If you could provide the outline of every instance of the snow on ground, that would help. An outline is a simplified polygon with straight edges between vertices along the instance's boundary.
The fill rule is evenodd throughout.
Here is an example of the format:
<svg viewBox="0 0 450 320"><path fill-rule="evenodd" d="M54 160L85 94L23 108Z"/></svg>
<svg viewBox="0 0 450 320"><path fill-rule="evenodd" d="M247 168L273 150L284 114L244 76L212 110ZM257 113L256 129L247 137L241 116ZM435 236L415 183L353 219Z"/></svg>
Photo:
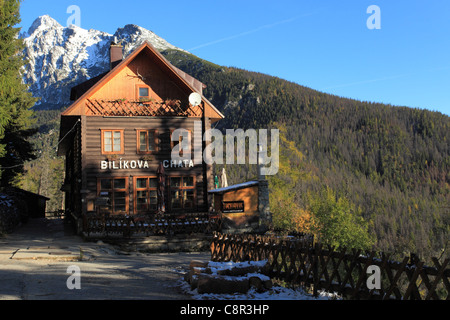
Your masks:
<svg viewBox="0 0 450 320"><path fill-rule="evenodd" d="M184 293L191 295L194 300L331 300L338 299L336 295L327 293L321 292L317 298L311 295L306 293L301 289L291 289L278 286L274 286L272 289L265 292L259 293L252 287L246 294L198 294L197 289L193 290L190 289L190 285L184 280L180 280L180 286Z"/></svg>
<svg viewBox="0 0 450 320"><path fill-rule="evenodd" d="M333 300L340 299L337 294L334 293L320 292L318 297L314 297L313 295L306 293L303 289L299 288L293 289L280 286L273 286L272 289L262 292L257 292L255 288L251 288L246 294L212 294L208 293L202 294L198 293L197 289L192 290L189 284L182 278L179 282L179 286L184 293L191 295L193 299L198 300ZM262 267L267 263L267 259L262 261L251 261L235 263L236 262L209 262L208 267L210 267L213 274L217 274L217 271L222 270L230 270L236 267L241 268L252 266ZM252 276L258 276L262 279L269 277L261 274L255 274L247 274L247 277Z"/></svg>
<svg viewBox="0 0 450 320"><path fill-rule="evenodd" d="M14 201L10 198L7 196L3 194L0 194L0 206L4 206L11 207L13 205Z"/></svg>

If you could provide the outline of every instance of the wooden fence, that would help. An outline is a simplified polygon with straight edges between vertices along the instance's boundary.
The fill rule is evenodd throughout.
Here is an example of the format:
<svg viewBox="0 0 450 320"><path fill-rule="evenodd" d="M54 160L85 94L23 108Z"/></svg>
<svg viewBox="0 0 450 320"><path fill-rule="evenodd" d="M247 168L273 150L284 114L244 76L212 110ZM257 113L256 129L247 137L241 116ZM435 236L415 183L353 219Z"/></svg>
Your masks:
<svg viewBox="0 0 450 320"><path fill-rule="evenodd" d="M65 215L65 210L57 210L55 211L49 211L45 213L45 217L51 219L60 219L64 217Z"/></svg>
<svg viewBox="0 0 450 320"><path fill-rule="evenodd" d="M133 235L141 236L166 235L200 233L210 233L220 230L221 220L219 216L214 216L207 213L187 213L183 214L172 214L141 216L143 217L133 216L111 216L87 215L83 217L83 231L88 237L92 235L97 236L102 236L111 237L109 236L129 237Z"/></svg>
<svg viewBox="0 0 450 320"><path fill-rule="evenodd" d="M400 262L390 260L389 255L352 249L342 249L336 250L332 247L314 243L308 238L281 238L251 235L230 235L215 233L211 245L211 261L232 261L237 262L251 260L257 261L268 260L268 266L267 275L290 284L312 290L315 295L322 290L341 295L346 299L420 300L425 299L440 300L444 299L450 300L450 279L449 258L441 263L436 257L432 259L433 267L427 266L415 256L406 257ZM377 271L379 275L379 284L375 281Z"/></svg>

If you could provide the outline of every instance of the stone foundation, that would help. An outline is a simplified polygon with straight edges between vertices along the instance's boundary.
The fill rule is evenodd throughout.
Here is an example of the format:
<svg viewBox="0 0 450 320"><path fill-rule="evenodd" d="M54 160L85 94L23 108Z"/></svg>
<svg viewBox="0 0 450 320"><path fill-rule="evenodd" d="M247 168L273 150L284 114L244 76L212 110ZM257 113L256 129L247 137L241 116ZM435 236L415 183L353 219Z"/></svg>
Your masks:
<svg viewBox="0 0 450 320"><path fill-rule="evenodd" d="M270 210L269 187L269 182L266 180L259 180L258 197L259 222L259 227L257 232L262 233L267 231L272 222L272 216Z"/></svg>
<svg viewBox="0 0 450 320"><path fill-rule="evenodd" d="M121 251L130 252L157 253L162 252L196 252L209 251L212 237L211 235L197 234L192 235L166 236L135 237L125 238L121 236L113 237L105 237L92 235L91 237L85 237L86 240L95 242L99 240L119 247Z"/></svg>

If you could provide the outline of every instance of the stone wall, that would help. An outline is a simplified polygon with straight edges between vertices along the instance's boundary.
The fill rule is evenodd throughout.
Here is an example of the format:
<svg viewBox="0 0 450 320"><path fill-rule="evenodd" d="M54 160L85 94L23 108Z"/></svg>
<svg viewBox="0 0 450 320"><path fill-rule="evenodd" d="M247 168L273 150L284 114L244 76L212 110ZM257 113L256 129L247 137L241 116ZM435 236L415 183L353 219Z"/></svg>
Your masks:
<svg viewBox="0 0 450 320"><path fill-rule="evenodd" d="M266 232L271 224L272 220L272 216L270 211L269 188L269 182L266 180L259 180L258 197L259 220L259 228L258 232Z"/></svg>
<svg viewBox="0 0 450 320"><path fill-rule="evenodd" d="M199 234L183 235L166 236L155 236L143 237L133 236L130 238L125 238L121 236L113 237L97 237L94 235L91 237L84 236L85 240L92 242L101 240L102 241L119 247L121 251L128 252L155 253L164 252L202 252L210 250L212 236L208 234Z"/></svg>

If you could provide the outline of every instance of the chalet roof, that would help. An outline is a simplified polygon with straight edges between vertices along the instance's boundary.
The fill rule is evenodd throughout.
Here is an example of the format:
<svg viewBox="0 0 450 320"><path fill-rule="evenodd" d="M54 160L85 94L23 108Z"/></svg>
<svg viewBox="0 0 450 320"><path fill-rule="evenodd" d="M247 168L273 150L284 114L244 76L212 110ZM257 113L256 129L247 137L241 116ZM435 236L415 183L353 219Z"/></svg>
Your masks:
<svg viewBox="0 0 450 320"><path fill-rule="evenodd" d="M224 118L224 116L214 105L203 96L202 91L206 86L196 79L174 66L158 51L147 41L145 42L109 71L88 80L74 87L71 93L71 100L76 100L61 115L60 141L58 147L58 155L64 155L67 149L70 136L74 134L74 130L79 122L79 116L84 115L119 116L172 116L201 117L201 109L198 107L189 108L186 110L177 105L163 104L150 105L132 102L123 103L118 101L98 101L89 99L93 95L125 68L144 50L153 57L155 62L176 81L178 87L183 88L185 92L196 92L200 94L208 112L208 116L213 122Z"/></svg>
<svg viewBox="0 0 450 320"><path fill-rule="evenodd" d="M8 194L17 194L21 195L34 197L36 198L40 198L46 201L52 200L51 199L45 196L38 194L22 189L14 187L9 187L5 189L5 193Z"/></svg>
<svg viewBox="0 0 450 320"><path fill-rule="evenodd" d="M83 95L92 87L104 77L108 74L108 71L81 83L71 89L70 100L74 101ZM181 77L194 88L195 88L197 92L202 93L203 89L205 89L206 85L202 83L193 77L183 71L172 65L173 68L179 75ZM171 64L165 57L161 55L161 57L165 59L168 64Z"/></svg>
<svg viewBox="0 0 450 320"><path fill-rule="evenodd" d="M234 185L232 185L227 187L215 189L213 190L209 190L208 193L215 194L223 194L228 192L246 188L254 186L259 185L259 181L251 181L243 183Z"/></svg>
<svg viewBox="0 0 450 320"><path fill-rule="evenodd" d="M61 116L72 116L84 114L82 110L82 105L89 97L103 86L107 82L111 79L120 71L124 68L141 52L146 49L150 50L153 54L158 59L162 66L166 67L171 73L177 77L187 90L199 93L205 103L216 115L217 119L223 119L224 115L209 101L203 96L202 92L205 85L193 77L172 65L168 60L147 41L145 42L129 55L129 56L107 73L102 74L74 87L71 93L71 99L76 99L76 101L63 112Z"/></svg>
<svg viewBox="0 0 450 320"><path fill-rule="evenodd" d="M104 77L105 77L108 72L106 72L99 75L81 83L71 89L70 100L73 101L77 100L77 99L83 95L93 86L98 82Z"/></svg>

